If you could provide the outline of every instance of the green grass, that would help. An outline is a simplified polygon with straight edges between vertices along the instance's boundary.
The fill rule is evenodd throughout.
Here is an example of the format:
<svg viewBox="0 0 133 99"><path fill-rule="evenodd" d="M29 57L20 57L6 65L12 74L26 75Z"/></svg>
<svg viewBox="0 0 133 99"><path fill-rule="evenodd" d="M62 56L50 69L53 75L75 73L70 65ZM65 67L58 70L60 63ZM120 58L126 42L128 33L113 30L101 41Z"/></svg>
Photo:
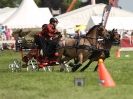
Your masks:
<svg viewBox="0 0 133 99"><path fill-rule="evenodd" d="M123 52L121 53L121 57L119 59L115 58L115 52L117 47L113 47L111 51L111 57L106 60L105 61L105 65L108 70L110 73L116 84L116 87L112 88L105 88L99 85L98 75L97 72L93 72L96 62L93 63L86 71L82 73L78 72L73 73L57 72L59 71L49 72L45 72L41 71L37 72L26 72L24 68L21 72L15 72L13 73L8 70L8 64L15 58L20 59L21 61L21 56L19 52L15 52L7 50L5 51L0 52L0 99L119 99L133 99L133 94L132 96L133 88L133 81L132 77L133 73L133 60L132 62L133 56L133 52ZM81 77L85 78L85 84L83 87L74 85L74 78L76 78L77 77ZM125 57L128 53L129 57Z"/></svg>

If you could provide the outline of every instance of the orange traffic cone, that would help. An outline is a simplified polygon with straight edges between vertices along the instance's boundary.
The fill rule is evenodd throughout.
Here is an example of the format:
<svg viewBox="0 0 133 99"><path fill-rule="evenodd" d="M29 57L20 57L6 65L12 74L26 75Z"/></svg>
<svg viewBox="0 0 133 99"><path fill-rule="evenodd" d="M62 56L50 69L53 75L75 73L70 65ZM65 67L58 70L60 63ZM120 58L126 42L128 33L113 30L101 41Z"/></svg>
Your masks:
<svg viewBox="0 0 133 99"><path fill-rule="evenodd" d="M120 49L117 49L116 52L116 58L120 58Z"/></svg>
<svg viewBox="0 0 133 99"><path fill-rule="evenodd" d="M105 67L102 59L99 59L98 64L98 71L100 82L101 85L105 87L115 87L116 84L115 83L109 73Z"/></svg>

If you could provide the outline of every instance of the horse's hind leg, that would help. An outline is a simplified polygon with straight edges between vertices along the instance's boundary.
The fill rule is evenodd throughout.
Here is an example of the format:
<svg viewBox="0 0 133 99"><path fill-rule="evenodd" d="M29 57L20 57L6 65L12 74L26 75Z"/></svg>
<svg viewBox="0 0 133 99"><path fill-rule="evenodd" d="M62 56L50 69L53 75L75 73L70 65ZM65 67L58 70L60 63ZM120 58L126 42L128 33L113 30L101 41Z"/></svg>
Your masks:
<svg viewBox="0 0 133 99"><path fill-rule="evenodd" d="M88 68L93 61L91 60L82 68L81 68L80 72L82 72L87 68Z"/></svg>

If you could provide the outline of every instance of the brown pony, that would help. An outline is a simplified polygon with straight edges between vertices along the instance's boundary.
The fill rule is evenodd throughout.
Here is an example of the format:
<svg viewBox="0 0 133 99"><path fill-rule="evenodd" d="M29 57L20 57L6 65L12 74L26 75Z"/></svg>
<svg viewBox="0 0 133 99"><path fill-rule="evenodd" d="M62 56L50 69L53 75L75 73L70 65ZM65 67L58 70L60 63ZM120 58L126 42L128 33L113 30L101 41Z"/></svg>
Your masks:
<svg viewBox="0 0 133 99"><path fill-rule="evenodd" d="M94 52L90 58L90 60L87 65L83 67L80 71L82 72L87 68L88 68L90 64L94 61L98 61L100 58L104 60L110 56L110 51L113 44L115 43L119 44L120 42L120 33L119 35L117 31L113 29L112 31L109 31L110 37L109 39L105 39L104 43L105 42L104 44L103 42L103 47L104 49L103 50L99 50L95 51ZM97 65L94 70L95 72L97 69L98 65Z"/></svg>
<svg viewBox="0 0 133 99"><path fill-rule="evenodd" d="M62 40L59 41L59 44L60 48L58 49L59 53L59 62L61 65L61 70L64 70L65 66L64 61L68 61L72 59L75 59L76 61L76 66L75 64L72 68L72 72L75 72L82 64L84 62L89 59L92 55L94 50L98 49L102 49L104 48L100 46L100 42L101 44L103 40L108 38L109 36L109 34L105 28L101 25L96 25L92 27L84 37L80 37L79 39L70 38L66 38ZM102 39L101 41L98 39Z"/></svg>

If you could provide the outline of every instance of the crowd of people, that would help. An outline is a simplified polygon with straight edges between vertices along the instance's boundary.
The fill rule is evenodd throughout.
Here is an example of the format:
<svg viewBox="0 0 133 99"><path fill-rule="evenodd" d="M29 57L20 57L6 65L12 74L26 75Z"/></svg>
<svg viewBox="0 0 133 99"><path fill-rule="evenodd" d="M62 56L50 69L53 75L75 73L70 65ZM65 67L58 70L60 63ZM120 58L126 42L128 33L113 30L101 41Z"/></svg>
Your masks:
<svg viewBox="0 0 133 99"><path fill-rule="evenodd" d="M0 49L2 50L8 46L8 44L3 41L6 41L13 40L12 31L13 33L12 29L11 29L6 26L0 25ZM3 42L4 42L4 43L3 44Z"/></svg>
<svg viewBox="0 0 133 99"><path fill-rule="evenodd" d="M8 28L9 27L0 25L0 40L11 40L12 38L12 29Z"/></svg>

